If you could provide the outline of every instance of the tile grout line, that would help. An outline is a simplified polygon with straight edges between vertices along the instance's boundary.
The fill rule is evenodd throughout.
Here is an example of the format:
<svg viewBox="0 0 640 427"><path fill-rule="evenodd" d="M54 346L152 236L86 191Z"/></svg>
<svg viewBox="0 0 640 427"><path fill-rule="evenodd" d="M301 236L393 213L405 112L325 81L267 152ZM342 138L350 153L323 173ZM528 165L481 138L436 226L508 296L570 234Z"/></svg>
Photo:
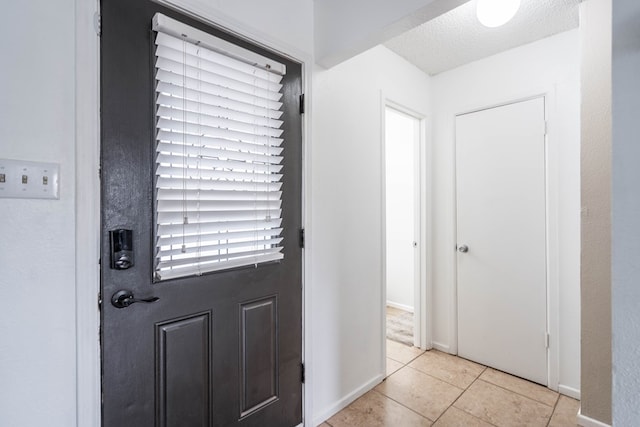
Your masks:
<svg viewBox="0 0 640 427"><path fill-rule="evenodd" d="M552 409L552 411L550 415L546 425L547 427L552 417L555 410L555 406L557 405L557 400L559 400L559 393L556 402L553 407L542 402L536 400L517 392L508 389L499 385L493 383L484 379L480 379L480 375L469 387L478 380L494 386L508 392L526 399L532 402L537 403ZM468 414L473 416L473 414L470 414L466 411L460 408L457 408ZM490 368L488 366L485 370Z"/></svg>
<svg viewBox="0 0 640 427"><path fill-rule="evenodd" d="M456 407L454 406L457 401L465 394L474 383L480 379L480 377L488 368L486 365L484 368L476 378L471 382L467 388L463 390L463 394L462 392L455 401L451 403L451 404L447 409L447 410L452 407L454 407L459 410L472 417L480 420L492 426L496 427L495 424L491 423L472 414L468 412L461 408ZM445 410L438 419L447 411Z"/></svg>
<svg viewBox="0 0 640 427"><path fill-rule="evenodd" d="M384 381L392 375L407 367L417 371L434 379L456 388L462 390L459 396L433 421L429 418L419 413L411 408L400 402L374 389L377 393L393 401L417 414L435 424L447 410L451 408L457 401L468 389L489 367L480 364L483 368L480 372L466 388L462 388L456 385L416 368L408 365L429 351L428 349L405 364L389 376L385 377ZM485 421L459 408L455 408L474 418L482 421L495 427L495 425Z"/></svg>
<svg viewBox="0 0 640 427"><path fill-rule="evenodd" d="M493 424L466 411L462 409L455 407L453 407L453 404L445 410L438 418L438 421L449 409L453 408L477 420L481 421L481 422L493 427L499 427L494 424Z"/></svg>
<svg viewBox="0 0 640 427"><path fill-rule="evenodd" d="M547 427L549 426L552 419L554 415L560 399L560 395L559 392L555 403L552 410L551 414L547 423Z"/></svg>
<svg viewBox="0 0 640 427"><path fill-rule="evenodd" d="M428 417L407 406L399 401L398 401L391 397L386 395L379 391L375 390L375 388L370 391L372 391L380 395L384 398L388 399L396 403L406 409L410 411L427 420L433 424L436 421L433 421Z"/></svg>
<svg viewBox="0 0 640 427"><path fill-rule="evenodd" d="M469 386L475 382L484 371L488 367L484 366L483 369L477 377L471 382L467 388L460 387L459 385L455 384L452 383L444 379L437 377L434 375L411 366L406 365L408 367L422 373L435 379L462 390L464 391L462 392L466 391Z"/></svg>
<svg viewBox="0 0 640 427"><path fill-rule="evenodd" d="M490 367L481 365L483 368L480 372L466 388L464 388L429 373L408 365L425 354L430 350L422 351L410 359L406 363L385 355L389 359L399 363L401 366L393 372L388 375L385 374L383 381L385 381L394 374L407 367L417 371L429 377L456 388L462 391L458 397L433 421L428 417L420 413L397 400L373 388L369 391L373 391L382 397L394 402L422 418L434 424L452 407L460 411L473 418L481 421L495 427L495 425L464 410L455 406L462 396L479 380L483 382L494 386L507 392L521 397L535 403L541 404L547 407L551 408L551 413L545 427L549 427L551 421L555 413L562 394L549 389L551 392L555 393L556 397L553 405L549 405L520 392L509 389L484 378L480 378ZM324 422L330 427L334 426L326 420ZM501 371L497 371L507 375L511 375ZM415 348L410 346L406 347ZM459 356L451 355L455 357ZM524 381L528 380L520 379ZM348 407L354 403L351 403Z"/></svg>
<svg viewBox="0 0 640 427"><path fill-rule="evenodd" d="M498 384L496 384L492 382L485 379L477 378L484 382L492 385L502 389L509 392L525 398L532 401L553 409L555 408L555 402L554 405L549 405L545 403L528 396L516 391L511 390ZM560 394L550 389L547 389L557 394L556 398L556 402L558 399ZM529 380L525 380L523 381L527 381ZM506 374L509 375L511 374ZM514 377L517 378L519 377ZM536 383L531 383L534 384Z"/></svg>
<svg viewBox="0 0 640 427"><path fill-rule="evenodd" d="M384 382L388 378L405 367L406 367L412 362L427 352L420 349L422 351L421 353L410 360L408 362L404 363L401 361L399 361L390 357L386 354L385 355L386 358L393 360L401 364L402 364L402 366L391 373L387 375L385 371L385 376L382 381Z"/></svg>
<svg viewBox="0 0 640 427"><path fill-rule="evenodd" d="M466 388L462 388L457 385L415 367L409 366L411 363L429 351L429 350L423 352L407 362L401 367L389 375L384 377L384 381L392 375L407 367L444 383L462 390L462 392L432 423L436 423L448 409L450 409L475 382L479 380L497 387L503 390L514 394L536 403L541 404L552 409L551 413L547 422L546 427L548 427L553 416L560 398L560 393L550 390L556 394L556 398L553 405L549 405L522 393L507 388L486 379L481 379L482 374L486 371L491 368L484 365L482 370ZM431 421L429 418L415 411L398 401L376 390L376 392L421 416ZM455 408L475 418L492 425L494 425L468 412L456 407ZM389 359L404 363L390 357ZM501 371L497 371L507 375L511 375ZM521 380L528 381L523 379Z"/></svg>
<svg viewBox="0 0 640 427"><path fill-rule="evenodd" d="M410 363L416 358L421 356L423 354L421 354L417 356L409 361L410 362L405 363L403 362L388 356L385 357L392 360L393 360L399 363L403 364L403 366L405 366Z"/></svg>
<svg viewBox="0 0 640 427"><path fill-rule="evenodd" d="M478 380L485 382L501 389L507 392L512 393L536 403L541 404L552 409L551 413L547 422L547 427L549 424L554 414L561 395L558 392L548 389L556 394L556 398L553 405L549 405L545 403L526 395L494 383L486 379L479 378L489 369L493 369L488 366L480 365L484 367L482 370L475 378L461 393L434 422L435 423L449 408L453 406L464 393ZM432 378L440 381L459 389L462 389L457 385L416 368L408 365L429 351L429 350L423 352L408 362L388 376L386 376L384 380L406 367L408 367L424 374ZM475 418L485 421L457 407L456 408ZM509 376L510 374L501 371L497 371ZM395 401L405 407L402 403ZM384 396L389 397L379 392L378 392ZM470 361L470 362L478 364L476 362ZM451 355L457 357L459 356ZM524 381L528 381L523 379L522 379ZM396 360L391 358L389 359Z"/></svg>
<svg viewBox="0 0 640 427"><path fill-rule="evenodd" d="M428 417L418 412L407 406L401 402L379 391L372 389L380 395L393 401L415 413L428 420L434 424L462 395L467 389L459 387L453 384L447 382L431 375L418 369L409 366L410 361L405 365L401 368L400 368L395 372L398 372L404 368L407 368L415 370L434 379L456 388L462 391L458 397L434 420L432 420ZM485 366L483 369L469 386L482 374L486 368ZM468 414L475 418L480 419L470 414Z"/></svg>
<svg viewBox="0 0 640 427"><path fill-rule="evenodd" d="M363 394L360 398L364 396L369 393L374 392L385 398L395 402L401 406L415 413L421 417L426 419L430 422L433 422L428 418L401 403L378 391L374 389L378 386L376 386L367 392ZM402 366L392 373L387 376L385 371L385 376L381 383L386 381L390 376L404 368L408 366L415 358L406 363L397 360L386 355L384 356L401 364ZM352 406L358 398L352 402L340 411L337 413L339 413ZM333 427L333 425L329 423L328 419L322 422L325 423L331 427ZM421 353L420 355L416 356L416 358L423 354Z"/></svg>
<svg viewBox="0 0 640 427"><path fill-rule="evenodd" d="M562 394L558 392L536 383L496 369L489 366L482 365L471 360L462 358L456 355L450 355L456 358L470 362L483 367L483 369L476 379L480 379L485 382L493 385L502 389L526 398L533 401L555 409L557 402ZM511 390L501 385L495 383L487 379L480 378L481 374L490 369L500 373L531 384L544 388L544 389L556 394L556 399L553 405L549 405L530 396L517 391ZM416 368L419 371L459 388L460 387L447 381ZM469 386L475 382L475 379Z"/></svg>
<svg viewBox="0 0 640 427"><path fill-rule="evenodd" d="M399 369L395 372L397 372L406 367L407 368L414 370L431 378L444 383L445 384L461 390L464 392L467 389L454 384L453 384L443 379L437 377L421 370L408 365L407 365L402 368ZM475 380L471 383L475 382Z"/></svg>
<svg viewBox="0 0 640 427"><path fill-rule="evenodd" d="M389 357L387 354L386 358L393 360L399 363L403 364L403 362L392 358L393 357Z"/></svg>
<svg viewBox="0 0 640 427"><path fill-rule="evenodd" d="M371 391L375 392L383 397L388 399L394 402L423 418L427 420L433 424L436 421L433 421L429 418L419 413L411 408L400 402L378 391L374 387ZM383 383L389 377L394 374L407 367L412 368L408 365L416 359L426 353L426 351L422 351L422 352L414 358L410 360L390 375L386 376L383 380ZM403 362L397 361L401 364ZM396 359L391 359L394 360Z"/></svg>

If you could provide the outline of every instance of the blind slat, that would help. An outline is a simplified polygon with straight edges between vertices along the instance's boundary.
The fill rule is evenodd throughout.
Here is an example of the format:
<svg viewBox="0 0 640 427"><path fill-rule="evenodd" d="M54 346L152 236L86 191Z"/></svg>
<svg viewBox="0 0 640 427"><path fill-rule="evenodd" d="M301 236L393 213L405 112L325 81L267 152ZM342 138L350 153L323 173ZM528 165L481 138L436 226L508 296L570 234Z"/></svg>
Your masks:
<svg viewBox="0 0 640 427"><path fill-rule="evenodd" d="M221 181L192 179L166 178L161 176L157 178L157 188L178 189L196 190L200 189L205 190L215 190L262 191L272 192L273 191L279 191L282 184L281 182L266 183L262 182Z"/></svg>
<svg viewBox="0 0 640 427"><path fill-rule="evenodd" d="M236 180L246 182L257 182L261 183L268 182L278 182L282 178L281 174L256 173L240 171L236 172L232 171L226 171L202 169L197 169L196 167L188 168L184 168L179 165L171 166L159 166L157 169L157 174L164 177L181 178L185 176L190 179Z"/></svg>
<svg viewBox="0 0 640 427"><path fill-rule="evenodd" d="M237 151L241 151L247 153L265 154L269 156L274 155L279 155L282 151L279 141L267 141L279 145L271 145L256 143L236 141L222 138L217 138L208 136L187 134L177 131L161 130L157 132L157 140L163 142L182 145L185 144L194 146Z"/></svg>
<svg viewBox="0 0 640 427"><path fill-rule="evenodd" d="M284 254L278 252L268 254L255 256L250 259L244 259L222 260L206 264L190 265L174 269L158 269L156 275L159 280L167 280L180 277L198 275L227 269L273 261L277 261L284 258Z"/></svg>
<svg viewBox="0 0 640 427"><path fill-rule="evenodd" d="M159 31L156 36L156 215L156 279L160 280L283 259L282 215L283 155L284 130L282 118L282 77L241 58L242 50L223 45L234 52L232 57L189 42L189 37L178 38ZM247 58L256 58L255 54L247 53ZM216 41L206 36L209 44ZM185 31L189 28L180 24Z"/></svg>
<svg viewBox="0 0 640 427"><path fill-rule="evenodd" d="M262 230L274 228L279 228L281 224L281 219L270 219L272 220L251 221L237 221L215 222L205 223L183 224L158 224L158 237L166 236L177 235L186 235L233 231L239 231Z"/></svg>
<svg viewBox="0 0 640 427"><path fill-rule="evenodd" d="M234 100L269 109L278 110L282 107L282 103L278 101L272 100L230 88L201 81L197 79L172 73L166 70L161 69L157 69L156 74L156 79L161 82L175 85L181 88L191 89L217 96L224 97Z"/></svg>
<svg viewBox="0 0 640 427"><path fill-rule="evenodd" d="M257 209L261 210L274 211L280 208L281 200L275 200L273 201L259 201L255 202L251 201L204 201L200 202L190 201L186 202L186 208L187 212L192 212L197 209L203 212L211 211L216 212L247 211L254 211ZM158 212L182 212L185 208L185 204L181 200L167 201L158 201Z"/></svg>
<svg viewBox="0 0 640 427"><path fill-rule="evenodd" d="M160 212L157 214L159 223L164 224L182 224L186 218L190 224L194 223L220 221L231 221L261 219L259 220L280 216L280 209L272 210L251 210L247 211L243 210L237 211L204 211L198 210L191 212Z"/></svg>
<svg viewBox="0 0 640 427"><path fill-rule="evenodd" d="M279 87L272 89L268 84L266 89L261 85L253 85L237 79L243 77L235 75L231 77L220 73L220 70L213 70L209 71L198 67L192 62L190 57L186 57L187 62L183 62L163 55L157 57L155 65L157 69L165 70L177 75L194 79L200 82L205 82L232 89L248 94L257 96L274 101L279 101L282 95L279 91ZM255 83L260 83L260 79L255 79Z"/></svg>
<svg viewBox="0 0 640 427"><path fill-rule="evenodd" d="M173 189L159 188L157 191L157 200L219 200L223 201L227 200L231 201L244 200L242 201L280 200L281 196L281 191L275 191L271 192L265 191L238 191L204 190L193 190Z"/></svg>
<svg viewBox="0 0 640 427"><path fill-rule="evenodd" d="M276 253L281 251L283 247L275 247L271 248L260 249L214 255L200 256L194 256L183 259L172 259L165 261L161 259L158 264L159 268L180 266L185 264L184 260L187 259L192 263L194 262L203 263L220 260L227 260L232 259L245 258L249 259L257 255L263 255Z"/></svg>
<svg viewBox="0 0 640 427"><path fill-rule="evenodd" d="M286 72L286 67L266 58L256 58L256 55L237 46L233 45L230 47L235 50L242 50L241 57L232 55L227 49L231 44L208 34L203 35L210 41L199 38L195 45L191 39L187 40L192 43L180 46L180 43L183 42L185 35L189 38L189 34L185 34L185 27L188 28L188 32L203 32L194 29L160 14L156 14L154 18L154 28L161 39L168 40L166 44L172 43L169 39L173 39L179 51L185 47L188 53L193 54L197 54L214 62L218 62L248 73L253 73L264 76L273 75L273 78L281 78ZM155 27L159 20L163 20L166 23L173 21L171 26L182 25L183 28L170 30L167 28ZM197 52L197 45L205 48L204 50ZM265 63L258 65L263 60Z"/></svg>
<svg viewBox="0 0 640 427"><path fill-rule="evenodd" d="M167 141L161 140L158 145L158 152L165 154L184 154L189 156L211 158L223 160L226 159L240 161L255 162L263 164L278 164L282 161L283 157L279 156L273 156L257 153L252 153L210 148L205 146L187 145L181 145Z"/></svg>
<svg viewBox="0 0 640 427"><path fill-rule="evenodd" d="M206 126L208 130L210 127L241 132L244 136L238 136L238 139L252 141L255 135L262 136L268 136L276 138L282 134L283 130L257 124L242 122L221 117L212 116L202 112L188 111L183 109L179 106L170 106L160 105L157 109L157 116L201 126ZM204 132L197 131L198 135Z"/></svg>
<svg viewBox="0 0 640 427"><path fill-rule="evenodd" d="M162 257L173 256L179 256L184 255L191 256L194 254L199 254L223 251L229 249L250 248L254 250L269 248L280 243L283 239L282 237L260 240L243 241L230 243L207 244L203 243L193 247L169 249L162 249Z"/></svg>
<svg viewBox="0 0 640 427"><path fill-rule="evenodd" d="M273 119L279 119L283 113L278 109L259 106L255 104L233 99L219 95L180 86L166 82L158 81L156 91L162 95L170 95L173 97L183 98L201 103L205 105L216 106L238 112L245 113L255 116Z"/></svg>
<svg viewBox="0 0 640 427"><path fill-rule="evenodd" d="M279 236L283 229L281 228L271 228L273 229L244 231L235 231L215 233L201 233L197 235L184 235L165 237L159 238L156 247L169 246L179 244L190 244L205 241L222 241L236 239L246 239L250 238L254 239L271 238Z"/></svg>
<svg viewBox="0 0 640 427"><path fill-rule="evenodd" d="M210 104L200 100L192 100L186 97L175 95L170 95L161 93L158 97L157 104L164 106L170 106L178 108L184 108L188 111L195 112L200 112L210 116L229 119L240 123L263 126L271 128L278 129L282 126L283 121L260 114L234 110L226 106L222 106L223 102L219 102L215 104Z"/></svg>
<svg viewBox="0 0 640 427"><path fill-rule="evenodd" d="M165 57L172 60L182 62L185 58L188 65L213 73L222 75L240 81L251 84L252 83L262 88L276 91L280 91L282 87L280 83L283 76L261 70L256 71L255 67L238 67L238 62L229 61L222 55L215 52L209 52L201 50L197 47L190 45L185 45L185 42L176 38L160 33L156 38L156 43L157 47L156 54L160 57Z"/></svg>
<svg viewBox="0 0 640 427"><path fill-rule="evenodd" d="M157 121L157 127L161 130L170 130L176 132L181 132L194 135L198 135L219 138L227 138L232 140L236 139L248 143L270 145L281 145L282 139L262 135L258 134L254 134L221 128L204 124L200 124L185 122L179 116L174 109L170 109L170 113L165 116L172 118L159 117Z"/></svg>
<svg viewBox="0 0 640 427"><path fill-rule="evenodd" d="M160 153L157 156L156 160L158 164L172 165L175 164L184 165L187 167L214 168L226 168L249 173L278 173L282 169L282 165L251 163L229 160L222 160L192 156L173 155Z"/></svg>

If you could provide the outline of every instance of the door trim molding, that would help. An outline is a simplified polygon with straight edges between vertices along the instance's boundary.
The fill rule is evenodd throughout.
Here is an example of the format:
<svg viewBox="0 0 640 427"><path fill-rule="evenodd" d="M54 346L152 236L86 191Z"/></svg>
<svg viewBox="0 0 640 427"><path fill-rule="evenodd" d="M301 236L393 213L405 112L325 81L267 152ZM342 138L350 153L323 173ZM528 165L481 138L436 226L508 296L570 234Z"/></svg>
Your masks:
<svg viewBox="0 0 640 427"><path fill-rule="evenodd" d="M386 138L385 130L386 126L385 111L387 107L397 110L419 120L418 163L417 189L419 201L416 211L419 224L418 243L418 250L416 256L416 265L418 286L414 286L414 345L424 350L432 349L432 325L430 316L432 300L431 296L432 284L431 273L432 269L431 228L431 217L428 213L427 206L432 206L432 187L429 163L431 159L431 145L427 133L427 115L404 105L387 96L381 90L380 97L380 133L381 155L381 234L382 238L381 247L381 283L380 322L382 346L381 361L382 375L386 377L386 291L387 287L386 278Z"/></svg>
<svg viewBox="0 0 640 427"><path fill-rule="evenodd" d="M552 86L526 92L509 100L502 99L480 106L471 107L454 114L455 117L467 114L526 101L538 98L544 98L545 120L548 126L547 132L545 136L545 177L546 207L545 217L546 225L546 257L547 263L546 304L547 332L550 336L547 352L547 387L558 392L559 382L560 358L560 347L559 343L560 329L559 243L558 238L560 199L559 198L560 173L559 156L557 146L561 141L556 140L556 135L550 131L557 117L556 104L556 87ZM452 203L454 208L452 222L453 249L451 253L453 270L453 279L451 296L450 325L450 352L456 355L458 351L457 280L457 253L455 249L457 238L457 184L456 180L457 172L455 158L457 147L457 141L454 133L452 178L454 195Z"/></svg>
<svg viewBox="0 0 640 427"><path fill-rule="evenodd" d="M75 59L76 63L75 108L75 165L76 169L75 184L76 188L75 201L75 266L76 354L76 426L99 426L101 422L101 393L99 331L100 327L100 315L98 305L98 297L100 290L100 269L98 261L100 256L100 182L99 175L100 153L100 122L99 37L96 31L95 18L99 11L99 0L75 0Z"/></svg>
<svg viewBox="0 0 640 427"><path fill-rule="evenodd" d="M97 299L100 291L100 184L99 174L100 162L100 40L96 30L96 21L100 8L99 0L75 0L75 57L76 65L75 108L76 208L75 270L76 350L76 426L101 426L101 358L99 342L100 316ZM154 0L237 36L300 63L302 67L302 86L307 105L306 112L302 118L302 222L308 243L312 239L310 214L311 186L308 178L310 173L310 160L311 122L312 56L280 41L241 22L233 20L213 8L203 8L188 0ZM311 399L307 399L305 389L312 384L311 341L305 338L310 334L311 282L310 254L303 248L302 264L303 278L302 288L303 300L303 344L302 355L306 368L306 383L302 385L303 422L312 411Z"/></svg>

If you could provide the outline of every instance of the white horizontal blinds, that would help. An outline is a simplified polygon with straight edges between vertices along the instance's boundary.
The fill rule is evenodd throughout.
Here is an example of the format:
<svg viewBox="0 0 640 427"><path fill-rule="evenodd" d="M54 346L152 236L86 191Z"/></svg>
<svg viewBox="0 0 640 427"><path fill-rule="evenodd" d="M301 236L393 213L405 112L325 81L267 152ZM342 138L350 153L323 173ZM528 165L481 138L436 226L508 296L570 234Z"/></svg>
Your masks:
<svg viewBox="0 0 640 427"><path fill-rule="evenodd" d="M156 247L155 275L158 281L282 259L281 195L283 150L282 125L282 79L285 67L225 42L161 15L154 16L156 76Z"/></svg>

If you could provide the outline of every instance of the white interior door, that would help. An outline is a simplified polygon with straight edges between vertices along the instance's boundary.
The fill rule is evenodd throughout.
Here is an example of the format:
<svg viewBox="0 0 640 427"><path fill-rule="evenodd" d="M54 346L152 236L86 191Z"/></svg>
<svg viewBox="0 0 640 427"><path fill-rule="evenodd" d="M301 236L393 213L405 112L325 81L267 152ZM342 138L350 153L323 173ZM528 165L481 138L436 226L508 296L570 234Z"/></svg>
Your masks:
<svg viewBox="0 0 640 427"><path fill-rule="evenodd" d="M547 384L546 221L545 142L544 97L458 116L456 120L457 253L458 317L458 349L461 356L541 384Z"/></svg>

